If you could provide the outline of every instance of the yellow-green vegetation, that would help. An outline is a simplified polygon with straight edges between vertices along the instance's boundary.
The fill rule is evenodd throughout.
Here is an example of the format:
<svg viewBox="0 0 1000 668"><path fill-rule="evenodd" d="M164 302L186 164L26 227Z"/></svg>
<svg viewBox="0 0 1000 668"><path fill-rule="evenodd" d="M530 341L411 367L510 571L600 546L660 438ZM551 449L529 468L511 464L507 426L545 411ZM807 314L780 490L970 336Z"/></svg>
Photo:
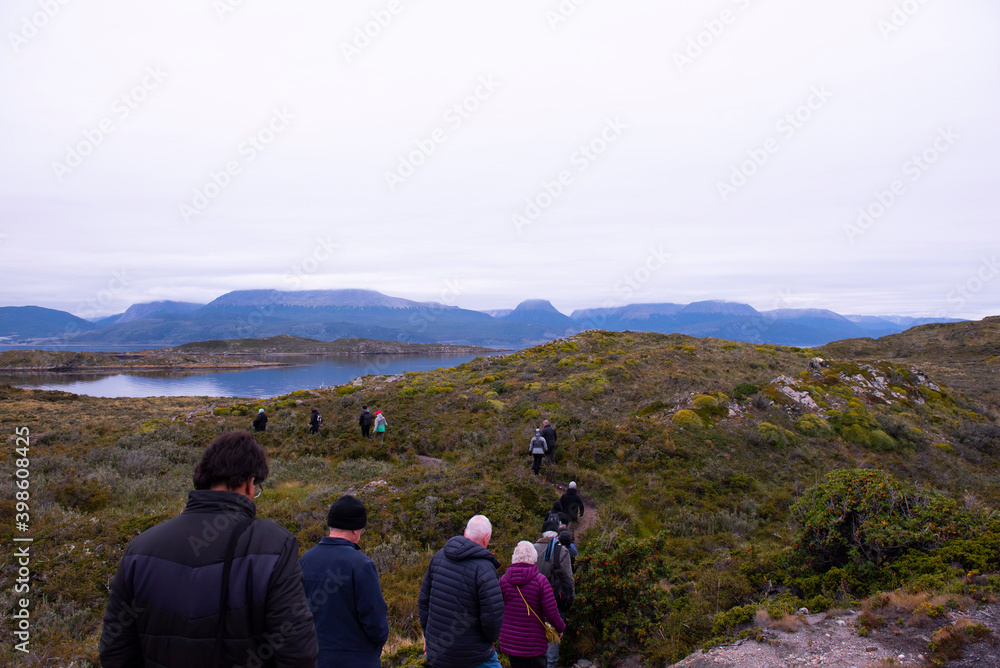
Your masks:
<svg viewBox="0 0 1000 668"><path fill-rule="evenodd" d="M719 402L715 397L706 395L697 395L692 402L696 408L715 408L719 406Z"/></svg>
<svg viewBox="0 0 1000 668"><path fill-rule="evenodd" d="M691 410L683 409L674 414L671 419L675 424L684 429L697 430L702 429L705 425L697 413Z"/></svg>
<svg viewBox="0 0 1000 668"><path fill-rule="evenodd" d="M835 431L826 420L815 414L809 413L804 415L795 422L796 429L806 436L817 437L828 439L833 439L836 435Z"/></svg>
<svg viewBox="0 0 1000 668"><path fill-rule="evenodd" d="M386 666L419 665L418 627L415 598L429 557L477 511L494 522L493 550L505 566L517 541L537 539L542 517L558 494L555 484L573 480L600 509L600 521L579 537L578 597L563 648L566 657L609 658L638 653L652 662L676 661L698 646L752 630L758 609L778 619L800 608L852 607L881 591L923 591L981 601L1000 590L1000 532L989 512L1000 504L1000 430L994 422L996 405L964 397L934 376L921 376L904 362L830 359L816 369L809 364L818 352L661 334L591 332L505 356L480 358L451 369L365 379L346 394L337 388L303 391L270 400L187 398L103 399L0 387L0 430L11 436L17 426L31 429L31 507L35 557L32 585L33 653L35 663L94 665L107 584L129 538L183 509L194 465L206 444L221 431L248 427L258 406L269 413L268 431L258 436L269 453L272 473L258 502L258 514L289 529L305 551L323 535L326 508L347 490L367 502L370 520L361 546L378 564L390 613L394 652ZM526 444L546 417L559 430L559 464L533 477ZM384 411L390 426L384 443L362 440L356 422L362 404ZM0 539L11 545L15 508L13 479L0 479ZM0 603L11 609L11 565L0 571ZM325 418L320 436L308 435L308 414L314 405ZM0 647L0 664L13 661L10 644ZM10 471L14 455L8 446L0 459ZM783 375L793 387L772 382Z"/></svg>

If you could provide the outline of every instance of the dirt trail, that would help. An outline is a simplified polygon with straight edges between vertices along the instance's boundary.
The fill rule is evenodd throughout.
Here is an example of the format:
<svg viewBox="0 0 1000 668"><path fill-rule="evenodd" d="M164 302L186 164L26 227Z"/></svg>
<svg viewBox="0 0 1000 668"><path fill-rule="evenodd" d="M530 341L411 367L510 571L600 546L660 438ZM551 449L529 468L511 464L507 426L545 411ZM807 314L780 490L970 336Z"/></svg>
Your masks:
<svg viewBox="0 0 1000 668"><path fill-rule="evenodd" d="M590 497L582 497L584 504L584 514L579 520L574 528L575 536L579 541L579 536L586 532L586 531L599 524L600 520L599 510Z"/></svg>

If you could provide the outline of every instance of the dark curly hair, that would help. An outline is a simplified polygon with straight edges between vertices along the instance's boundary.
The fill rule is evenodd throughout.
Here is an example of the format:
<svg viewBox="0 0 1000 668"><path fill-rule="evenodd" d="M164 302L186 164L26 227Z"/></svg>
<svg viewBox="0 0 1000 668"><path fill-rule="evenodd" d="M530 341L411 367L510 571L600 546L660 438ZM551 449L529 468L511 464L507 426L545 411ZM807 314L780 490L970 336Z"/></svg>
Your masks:
<svg viewBox="0 0 1000 668"><path fill-rule="evenodd" d="M241 430L224 433L213 440L203 453L201 460L194 470L193 479L195 490L206 490L220 483L224 483L228 489L236 489L252 479L258 484L262 483L269 474L266 451L249 432Z"/></svg>

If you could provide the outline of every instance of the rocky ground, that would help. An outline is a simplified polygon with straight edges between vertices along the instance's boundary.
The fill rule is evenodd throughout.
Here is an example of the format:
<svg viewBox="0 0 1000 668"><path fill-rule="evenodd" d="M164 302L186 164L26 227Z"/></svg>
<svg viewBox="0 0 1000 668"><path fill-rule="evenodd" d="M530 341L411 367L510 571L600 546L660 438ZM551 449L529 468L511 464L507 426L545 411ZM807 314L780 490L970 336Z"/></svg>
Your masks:
<svg viewBox="0 0 1000 668"><path fill-rule="evenodd" d="M672 668L787 668L813 666L829 668L880 668L892 666L930 666L928 647L935 627L898 627L894 625L872 631L868 637L858 636L855 624L858 613L854 610L836 614L800 615L800 627L791 632L775 628L765 631L762 641L746 640L696 653L675 664ZM966 646L962 658L942 664L951 667L1000 667L1000 650L989 641ZM983 606L967 615L972 622L985 624L1000 638L1000 605ZM952 623L959 616L954 613L948 623Z"/></svg>

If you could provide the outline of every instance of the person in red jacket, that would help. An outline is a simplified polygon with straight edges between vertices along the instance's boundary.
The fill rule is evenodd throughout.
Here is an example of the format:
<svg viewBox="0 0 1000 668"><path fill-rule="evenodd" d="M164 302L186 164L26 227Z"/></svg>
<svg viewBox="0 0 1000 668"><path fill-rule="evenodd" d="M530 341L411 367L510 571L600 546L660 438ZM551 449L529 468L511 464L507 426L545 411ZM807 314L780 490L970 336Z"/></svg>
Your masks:
<svg viewBox="0 0 1000 668"><path fill-rule="evenodd" d="M500 586L504 601L504 615L498 644L501 650L509 656L511 668L545 668L548 645L543 620L552 624L560 634L564 633L566 625L559 613L551 586L545 576L539 573L537 565L538 554L533 544L528 541L519 541L513 553L512 564L500 579Z"/></svg>

